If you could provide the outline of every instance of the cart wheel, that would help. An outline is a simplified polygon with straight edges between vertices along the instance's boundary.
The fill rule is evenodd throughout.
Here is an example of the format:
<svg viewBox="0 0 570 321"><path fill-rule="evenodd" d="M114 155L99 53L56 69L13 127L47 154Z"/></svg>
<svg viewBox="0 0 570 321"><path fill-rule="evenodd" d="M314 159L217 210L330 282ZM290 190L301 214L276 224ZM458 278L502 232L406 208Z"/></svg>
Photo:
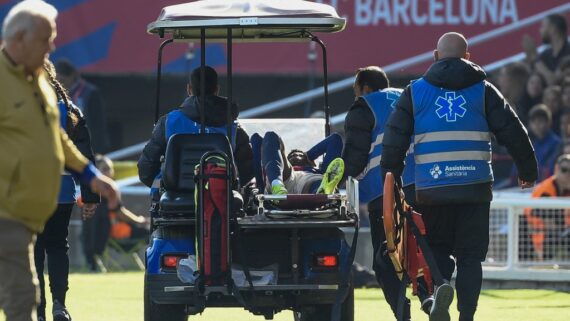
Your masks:
<svg viewBox="0 0 570 321"><path fill-rule="evenodd" d="M294 312L295 321L331 321L332 317L332 312L333 304L324 304L322 305L315 305L303 307L300 311ZM351 281L351 283L345 300L342 304L340 321L354 321L354 287Z"/></svg>
<svg viewBox="0 0 570 321"><path fill-rule="evenodd" d="M150 292L148 288L148 284L145 274L144 289L144 321L188 321L188 316L186 313L184 305L164 304L156 304L151 301L150 296Z"/></svg>

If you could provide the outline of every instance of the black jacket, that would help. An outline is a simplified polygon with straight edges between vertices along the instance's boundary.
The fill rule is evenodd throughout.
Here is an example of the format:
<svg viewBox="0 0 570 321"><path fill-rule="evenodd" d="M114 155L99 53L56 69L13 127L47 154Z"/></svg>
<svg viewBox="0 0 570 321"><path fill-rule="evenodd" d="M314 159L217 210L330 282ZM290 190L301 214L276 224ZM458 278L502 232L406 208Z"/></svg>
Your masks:
<svg viewBox="0 0 570 321"><path fill-rule="evenodd" d="M490 130L500 144L505 146L515 162L521 179L530 182L535 181L538 175L536 158L526 130L511 107L498 90L490 83L486 81L486 75L481 67L469 61L457 58L441 59L434 63L423 76L426 81L435 86L453 90L459 90L473 85L481 81L485 83L485 112L488 125ZM407 86L400 98L394 111L387 122L383 140L383 152L381 164L383 172L391 171L398 175L402 172L404 159L410 143L410 139L414 132L414 116L413 112L411 87ZM421 190L416 192L418 203L427 204L442 204L488 202L492 200L492 183L487 183L444 187Z"/></svg>
<svg viewBox="0 0 570 321"><path fill-rule="evenodd" d="M372 141L372 131L374 130L375 122L374 114L363 98L359 97L350 108L345 119L345 123L344 127L345 133L345 140L342 156L345 163L345 176L357 177L365 168L368 162L368 158Z"/></svg>
<svg viewBox="0 0 570 321"><path fill-rule="evenodd" d="M69 112L74 114L78 121L74 126L69 116L68 116L66 132L79 151L92 163L94 163L94 155L92 150L90 134L87 128L85 119L78 107L72 104ZM80 183L82 200L85 203L100 203L100 198L99 194L93 193L89 184L82 182Z"/></svg>
<svg viewBox="0 0 570 321"><path fill-rule="evenodd" d="M345 119L345 123L344 127L345 133L345 141L342 155L345 165L345 177L356 177L361 174L367 165L371 144L373 139L372 134L375 124L375 117L371 109L363 98L359 97L355 101L349 110ZM380 197L369 202L368 207L368 211L376 211L380 210L382 206Z"/></svg>
<svg viewBox="0 0 570 321"><path fill-rule="evenodd" d="M163 115L156 124L151 138L144 148L138 163L139 178L146 186L151 186L153 181L160 171L161 164L160 159L165 153L167 143L165 135L165 123L167 115ZM253 154L248 135L242 127L238 125L236 135L236 148L234 151L234 157L239 174L240 182L244 184L250 181L253 177ZM226 125L227 98L216 96L206 96L205 123L207 126L218 127ZM200 115L196 96L189 96L182 104L180 108L186 116L196 122L200 123ZM239 111L238 107L234 104L232 110L232 115L234 120L238 118Z"/></svg>

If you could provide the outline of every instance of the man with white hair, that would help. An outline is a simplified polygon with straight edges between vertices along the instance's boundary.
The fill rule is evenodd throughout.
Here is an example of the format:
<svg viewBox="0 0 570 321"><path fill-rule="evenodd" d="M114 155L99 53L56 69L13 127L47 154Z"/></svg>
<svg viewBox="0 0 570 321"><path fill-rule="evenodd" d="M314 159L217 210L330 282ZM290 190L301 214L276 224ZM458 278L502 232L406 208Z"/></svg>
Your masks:
<svg viewBox="0 0 570 321"><path fill-rule="evenodd" d="M0 159L0 307L6 315L6 321L36 321L36 306L39 300L38 284L33 259L33 243L36 233L40 232L55 208L60 182L60 175L65 167L91 186L92 190L100 193L109 200L109 208L119 208L120 198L114 182L100 173L75 147L60 126L56 95L42 67L49 54L54 48L53 42L56 35L56 25L57 9L41 0L25 0L15 5L8 13L2 27L2 43L0 59L0 145L3 153Z"/></svg>

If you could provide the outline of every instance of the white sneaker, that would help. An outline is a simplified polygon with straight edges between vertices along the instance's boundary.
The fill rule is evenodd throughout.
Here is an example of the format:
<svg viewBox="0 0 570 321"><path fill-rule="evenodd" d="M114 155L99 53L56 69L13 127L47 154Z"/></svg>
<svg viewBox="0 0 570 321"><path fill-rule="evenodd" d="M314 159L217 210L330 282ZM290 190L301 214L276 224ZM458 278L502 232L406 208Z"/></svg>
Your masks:
<svg viewBox="0 0 570 321"><path fill-rule="evenodd" d="M429 317L429 321L450 321L449 307L453 301L454 295L454 289L449 283L445 283L440 286L436 287L434 293L434 300L430 312Z"/></svg>

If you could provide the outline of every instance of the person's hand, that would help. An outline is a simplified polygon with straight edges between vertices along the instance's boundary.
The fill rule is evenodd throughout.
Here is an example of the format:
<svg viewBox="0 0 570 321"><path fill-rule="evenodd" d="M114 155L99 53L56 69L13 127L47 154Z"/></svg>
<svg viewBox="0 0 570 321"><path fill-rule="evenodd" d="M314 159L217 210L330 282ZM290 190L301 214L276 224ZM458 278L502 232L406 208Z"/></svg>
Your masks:
<svg viewBox="0 0 570 321"><path fill-rule="evenodd" d="M529 35L525 34L523 37L522 41L522 45L523 49L529 60L530 61L534 60L536 57L537 49L535 40L531 37Z"/></svg>
<svg viewBox="0 0 570 321"><path fill-rule="evenodd" d="M534 181L532 182L525 181L519 178L518 181L518 183L522 190L523 189L531 188L533 187L535 183Z"/></svg>
<svg viewBox="0 0 570 321"><path fill-rule="evenodd" d="M90 183L90 186L93 192L100 193L103 197L107 199L108 205L109 210L116 210L120 208L121 200L120 192L116 184L113 180L106 176L100 174L93 179Z"/></svg>
<svg viewBox="0 0 570 321"><path fill-rule="evenodd" d="M84 203L82 207L82 216L83 220L86 220L92 218L98 206L98 204L94 203Z"/></svg>
<svg viewBox="0 0 570 321"><path fill-rule="evenodd" d="M139 227L144 229L148 231L150 230L151 224L151 218L149 217L145 217L144 220L144 222L140 224L137 224Z"/></svg>

